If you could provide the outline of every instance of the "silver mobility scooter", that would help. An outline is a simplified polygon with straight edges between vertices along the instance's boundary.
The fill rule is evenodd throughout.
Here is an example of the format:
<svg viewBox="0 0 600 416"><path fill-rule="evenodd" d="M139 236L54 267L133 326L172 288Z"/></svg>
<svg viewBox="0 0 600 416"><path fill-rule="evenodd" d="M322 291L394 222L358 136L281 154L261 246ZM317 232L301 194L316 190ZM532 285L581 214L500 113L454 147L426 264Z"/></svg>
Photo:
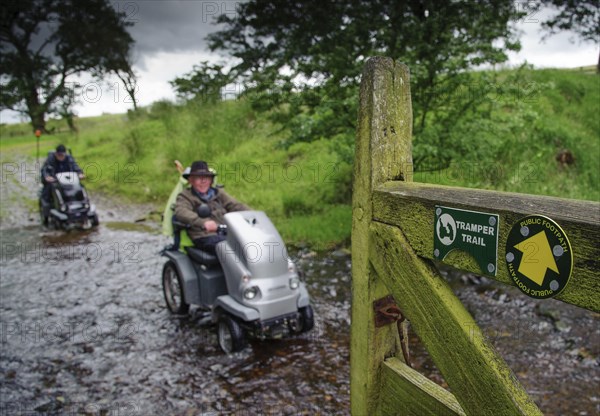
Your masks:
<svg viewBox="0 0 600 416"><path fill-rule="evenodd" d="M163 267L162 281L165 300L170 311L177 314L187 314L191 304L197 305L210 313L212 322L217 324L218 341L221 348L227 354L245 349L249 337L262 340L281 338L311 330L314 325L314 318L309 296L305 284L301 281L297 267L289 257L283 240L266 214L260 211L242 211L225 214L225 224L220 226L219 232L226 234L226 239L216 245L216 256L194 247L176 250L165 250L163 254L169 259ZM200 217L209 217L210 209L205 204L199 208ZM174 221L175 226L183 226Z"/></svg>

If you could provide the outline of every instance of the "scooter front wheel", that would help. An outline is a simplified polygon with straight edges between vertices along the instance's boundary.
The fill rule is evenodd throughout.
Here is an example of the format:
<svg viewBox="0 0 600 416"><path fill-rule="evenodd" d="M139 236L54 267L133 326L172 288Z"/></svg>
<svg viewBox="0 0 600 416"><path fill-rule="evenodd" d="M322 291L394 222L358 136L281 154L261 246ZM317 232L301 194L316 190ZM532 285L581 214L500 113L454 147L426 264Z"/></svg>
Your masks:
<svg viewBox="0 0 600 416"><path fill-rule="evenodd" d="M301 317L301 332L306 332L311 330L314 326L314 313L311 305L300 308L299 310Z"/></svg>
<svg viewBox="0 0 600 416"><path fill-rule="evenodd" d="M45 215L44 210L43 204L41 199L39 199L38 202L39 207L40 219L42 225L47 227L48 225L48 217Z"/></svg>
<svg viewBox="0 0 600 416"><path fill-rule="evenodd" d="M220 348L227 354L243 350L247 346L247 341L244 329L239 324L236 320L224 313L219 316L217 330L218 340Z"/></svg>
<svg viewBox="0 0 600 416"><path fill-rule="evenodd" d="M165 265L163 269L162 279L163 291L166 303L168 308L172 313L179 314L187 314L189 310L189 304L186 303L184 299L183 284L181 276L180 276L174 263L170 259Z"/></svg>

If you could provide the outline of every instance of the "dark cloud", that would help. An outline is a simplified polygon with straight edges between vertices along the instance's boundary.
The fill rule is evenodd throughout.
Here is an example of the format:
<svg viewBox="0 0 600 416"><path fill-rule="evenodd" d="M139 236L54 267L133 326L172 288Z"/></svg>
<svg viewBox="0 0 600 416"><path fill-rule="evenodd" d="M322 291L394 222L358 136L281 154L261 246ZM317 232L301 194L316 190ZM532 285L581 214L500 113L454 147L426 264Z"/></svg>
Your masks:
<svg viewBox="0 0 600 416"><path fill-rule="evenodd" d="M144 59L156 53L162 51L171 52L209 51L205 39L208 34L215 31L219 28L214 22L217 16L221 14L234 15L240 2L236 1L183 0L175 1L141 0L120 0L118 1L111 1L116 10L125 13L127 20L135 24L128 29L136 42L134 55L140 68L145 66Z"/></svg>

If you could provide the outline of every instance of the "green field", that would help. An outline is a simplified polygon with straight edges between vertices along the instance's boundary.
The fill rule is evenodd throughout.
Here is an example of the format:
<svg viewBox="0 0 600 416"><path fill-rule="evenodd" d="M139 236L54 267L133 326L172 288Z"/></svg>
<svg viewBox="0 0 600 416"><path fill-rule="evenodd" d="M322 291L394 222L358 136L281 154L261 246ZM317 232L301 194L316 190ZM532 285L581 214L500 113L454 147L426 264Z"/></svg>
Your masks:
<svg viewBox="0 0 600 416"><path fill-rule="evenodd" d="M268 121L265 114L255 112L246 99L213 103L190 103L182 107L160 101L134 115L108 115L77 120L78 134L70 133L62 121L51 121L48 125L55 133L42 137L40 147L42 156L61 142L68 145L87 175L87 187L94 193L116 194L131 202L152 202L160 211L178 177L172 162L176 159L187 165L198 159L207 160L219 173L218 182L224 185L228 192L254 208L266 211L288 243L311 245L316 248L328 248L349 244L351 223L350 194L352 163L344 149L351 148L348 138L323 139L309 143L297 143L288 148L281 146L287 132ZM511 82L511 87L505 95L492 96L483 104L490 117L461 123L460 137L449 137L448 140L463 140L463 153L455 157L451 166L443 170L415 173L417 181L599 201L600 166L600 77L589 70L529 70L518 72L518 84L512 71L498 74ZM6 160L7 154L36 156L35 140L28 125L1 125L0 146Z"/></svg>
<svg viewBox="0 0 600 416"><path fill-rule="evenodd" d="M596 67L587 67L576 70L559 70L555 69L527 70L518 73L507 71L499 74L498 87L504 87L502 93L491 93L489 102L483 105L491 109L490 119L466 123L463 132L469 150L449 168L442 171L424 172L414 175L417 181L524 193L539 194L575 199L600 200L600 76L594 72Z"/></svg>

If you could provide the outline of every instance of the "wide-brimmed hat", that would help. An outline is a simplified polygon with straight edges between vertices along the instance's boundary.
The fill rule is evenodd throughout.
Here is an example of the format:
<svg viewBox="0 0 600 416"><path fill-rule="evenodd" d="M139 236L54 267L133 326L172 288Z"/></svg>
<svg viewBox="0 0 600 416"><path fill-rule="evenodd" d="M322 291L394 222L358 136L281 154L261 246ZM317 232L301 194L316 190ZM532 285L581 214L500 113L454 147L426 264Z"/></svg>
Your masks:
<svg viewBox="0 0 600 416"><path fill-rule="evenodd" d="M205 161L197 161L193 162L189 173L182 174L183 177L187 179L191 176L208 176L212 177L216 176L215 170L210 169Z"/></svg>

